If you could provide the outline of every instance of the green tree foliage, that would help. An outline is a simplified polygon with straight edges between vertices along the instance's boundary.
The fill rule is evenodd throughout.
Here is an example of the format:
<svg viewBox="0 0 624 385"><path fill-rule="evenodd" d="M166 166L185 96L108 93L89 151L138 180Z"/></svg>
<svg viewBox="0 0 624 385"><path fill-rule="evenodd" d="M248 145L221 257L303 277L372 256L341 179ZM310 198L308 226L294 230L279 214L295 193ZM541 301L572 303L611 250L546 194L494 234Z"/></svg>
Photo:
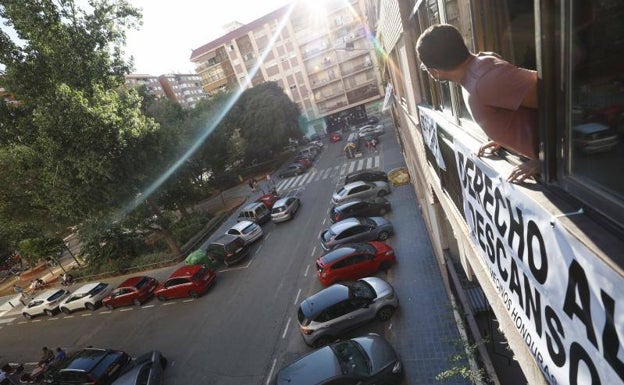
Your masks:
<svg viewBox="0 0 624 385"><path fill-rule="evenodd" d="M58 258L64 250L65 246L63 240L59 238L35 237L33 238L26 238L20 241L18 245L18 250L22 258L34 265L40 260L43 260L49 258Z"/></svg>

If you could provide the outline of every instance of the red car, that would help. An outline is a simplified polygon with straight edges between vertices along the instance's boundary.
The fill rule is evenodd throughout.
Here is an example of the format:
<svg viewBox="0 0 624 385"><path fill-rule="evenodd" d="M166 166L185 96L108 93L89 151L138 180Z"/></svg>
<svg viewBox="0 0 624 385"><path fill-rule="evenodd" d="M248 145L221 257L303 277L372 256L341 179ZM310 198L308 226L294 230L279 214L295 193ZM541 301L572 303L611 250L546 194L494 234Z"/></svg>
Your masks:
<svg viewBox="0 0 624 385"><path fill-rule="evenodd" d="M271 210L275 202L280 199L280 196L276 194L269 193L261 196L254 201L260 203L264 203L266 207L270 210Z"/></svg>
<svg viewBox="0 0 624 385"><path fill-rule="evenodd" d="M334 143L337 142L341 141L343 138L341 134L337 132L333 132L335 133L330 134L330 142Z"/></svg>
<svg viewBox="0 0 624 385"><path fill-rule="evenodd" d="M196 298L207 291L216 279L216 271L203 265L187 265L178 269L164 282L159 285L154 294L161 301L165 301L172 298L189 297Z"/></svg>
<svg viewBox="0 0 624 385"><path fill-rule="evenodd" d="M309 158L301 156L302 157L299 157L295 158L294 162L298 163L305 167L306 169L311 167L313 164L313 163Z"/></svg>
<svg viewBox="0 0 624 385"><path fill-rule="evenodd" d="M335 249L319 257L316 262L317 273L317 277L323 286L328 286L336 282L343 281L350 281L369 276L380 270L386 270L396 263L394 251L391 246L383 242L372 241L364 243L346 244Z"/></svg>
<svg viewBox="0 0 624 385"><path fill-rule="evenodd" d="M153 295L154 291L159 284L157 280L151 277L145 276L137 276L129 278L121 283L113 290L111 294L103 299L102 302L104 306L111 310L117 307L128 306L134 305L139 306L146 301Z"/></svg>

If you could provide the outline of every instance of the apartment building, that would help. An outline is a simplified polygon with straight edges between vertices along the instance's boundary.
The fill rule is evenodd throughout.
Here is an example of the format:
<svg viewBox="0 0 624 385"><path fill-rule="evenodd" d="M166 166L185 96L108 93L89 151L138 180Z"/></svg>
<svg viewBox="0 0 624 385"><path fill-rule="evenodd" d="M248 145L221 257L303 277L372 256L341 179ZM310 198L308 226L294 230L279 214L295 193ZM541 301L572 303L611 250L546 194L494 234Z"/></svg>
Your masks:
<svg viewBox="0 0 624 385"><path fill-rule="evenodd" d="M158 76L149 75L145 74L127 74L126 77L126 85L130 87L134 87L145 86L149 94L157 98L163 98L167 96L163 87L159 80Z"/></svg>
<svg viewBox="0 0 624 385"><path fill-rule="evenodd" d="M202 88L201 77L196 74L168 74L157 77L166 96L171 100L177 101L185 109L194 107L197 102L207 97L207 95Z"/></svg>
<svg viewBox="0 0 624 385"><path fill-rule="evenodd" d="M268 81L275 81L298 106L302 114L308 121L308 133L316 132L320 133L329 132L364 123L370 115L378 115L383 94L383 87L379 73L372 35L367 26L365 1L323 1L323 9L316 4L312 10L307 2L297 2L279 9L245 25L236 25L232 31L194 50L190 58L202 80L204 90L210 94L223 90L231 91L256 85Z"/></svg>
<svg viewBox="0 0 624 385"><path fill-rule="evenodd" d="M410 175L446 286L459 305L456 317L461 319L486 377L482 384L624 384L623 344L624 340L624 183L619 168L624 155L624 98L621 59L624 55L623 2L581 1L570 2L497 0L478 1L464 0L378 0L369 2L378 16L377 38L388 56L382 67L394 90L392 113L403 147ZM541 173L537 180L517 185L506 181L513 168L526 160L504 149L493 157L476 157L476 152L489 139L471 117L458 84L435 81L420 67L415 48L418 37L428 26L447 22L458 28L471 52L494 51L515 65L538 71L540 153Z"/></svg>

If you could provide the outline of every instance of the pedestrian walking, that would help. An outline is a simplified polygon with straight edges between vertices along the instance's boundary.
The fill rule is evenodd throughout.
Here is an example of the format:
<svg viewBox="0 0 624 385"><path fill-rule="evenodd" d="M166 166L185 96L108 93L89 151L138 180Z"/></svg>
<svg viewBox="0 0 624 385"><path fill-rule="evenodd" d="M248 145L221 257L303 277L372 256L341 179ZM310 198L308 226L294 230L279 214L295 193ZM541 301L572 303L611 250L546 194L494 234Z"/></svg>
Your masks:
<svg viewBox="0 0 624 385"><path fill-rule="evenodd" d="M252 192L255 193L256 191L256 189L253 178L250 178L248 182L248 184Z"/></svg>

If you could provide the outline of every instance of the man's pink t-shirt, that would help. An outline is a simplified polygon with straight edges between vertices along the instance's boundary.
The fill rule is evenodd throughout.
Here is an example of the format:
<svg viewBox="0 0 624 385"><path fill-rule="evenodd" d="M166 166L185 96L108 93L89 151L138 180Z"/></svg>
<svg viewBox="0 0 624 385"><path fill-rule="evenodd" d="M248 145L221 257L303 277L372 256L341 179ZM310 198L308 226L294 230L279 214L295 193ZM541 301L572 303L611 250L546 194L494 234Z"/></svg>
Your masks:
<svg viewBox="0 0 624 385"><path fill-rule="evenodd" d="M467 67L466 75L461 83L463 90L464 101L471 113L475 121L484 131L490 139L508 149L531 159L537 159L538 133L537 110L520 105L530 87L534 75L534 71L519 68L497 57L482 54L473 58Z"/></svg>

